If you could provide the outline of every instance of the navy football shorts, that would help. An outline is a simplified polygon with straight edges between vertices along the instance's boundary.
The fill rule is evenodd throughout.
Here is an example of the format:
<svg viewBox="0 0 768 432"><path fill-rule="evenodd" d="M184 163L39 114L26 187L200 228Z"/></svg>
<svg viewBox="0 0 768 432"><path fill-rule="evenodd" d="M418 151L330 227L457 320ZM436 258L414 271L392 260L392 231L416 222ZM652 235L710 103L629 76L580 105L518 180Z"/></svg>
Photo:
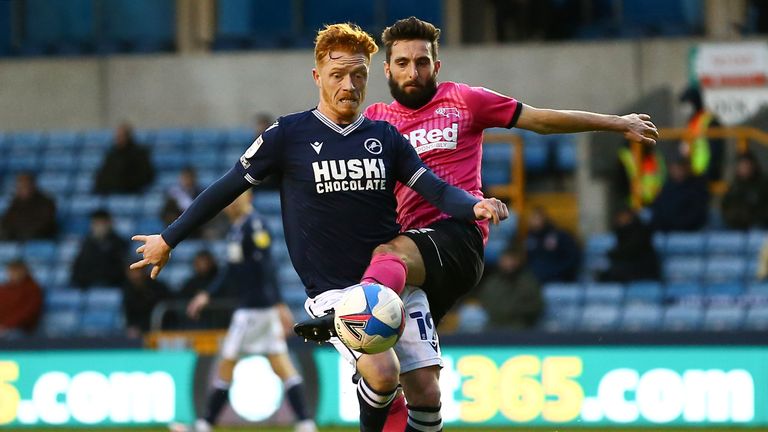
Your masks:
<svg viewBox="0 0 768 432"><path fill-rule="evenodd" d="M465 295L477 285L482 275L484 266L484 246L481 231L476 224L451 218L435 222L427 227L405 231L401 234L413 240L419 249L425 266L426 276L422 289L427 295L433 320L437 324L461 297Z"/></svg>

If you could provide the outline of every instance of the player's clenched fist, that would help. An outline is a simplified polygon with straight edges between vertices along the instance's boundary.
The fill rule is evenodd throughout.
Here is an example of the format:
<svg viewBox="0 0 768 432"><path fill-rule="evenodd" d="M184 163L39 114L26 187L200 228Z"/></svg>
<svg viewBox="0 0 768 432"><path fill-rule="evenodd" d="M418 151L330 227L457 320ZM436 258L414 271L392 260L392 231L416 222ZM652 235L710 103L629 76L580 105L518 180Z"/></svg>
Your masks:
<svg viewBox="0 0 768 432"><path fill-rule="evenodd" d="M143 259L131 264L130 269L140 269L149 265L153 266L151 273L151 278L156 279L162 269L166 264L170 258L171 248L159 234L153 235L134 235L131 240L144 242L145 243L136 249L136 253L143 255Z"/></svg>
<svg viewBox="0 0 768 432"><path fill-rule="evenodd" d="M474 207L475 216L477 220L491 220L494 224L498 224L500 221L508 218L509 212L506 204L495 198L487 198L478 202Z"/></svg>

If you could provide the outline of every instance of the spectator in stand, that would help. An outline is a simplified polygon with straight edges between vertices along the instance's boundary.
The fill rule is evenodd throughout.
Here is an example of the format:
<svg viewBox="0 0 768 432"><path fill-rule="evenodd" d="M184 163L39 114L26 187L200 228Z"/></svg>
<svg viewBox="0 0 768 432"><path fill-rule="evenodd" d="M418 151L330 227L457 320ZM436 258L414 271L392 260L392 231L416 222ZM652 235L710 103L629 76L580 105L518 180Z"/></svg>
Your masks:
<svg viewBox="0 0 768 432"><path fill-rule="evenodd" d="M768 184L762 174L761 168L755 156L748 152L738 156L735 168L735 177L724 196L721 203L722 216L727 226L734 229L745 230L757 225L765 226L768 221Z"/></svg>
<svg viewBox="0 0 768 432"><path fill-rule="evenodd" d="M708 217L709 200L710 196L705 180L701 177L692 175L689 160L677 155L669 165L669 176L658 196L651 207L651 225L654 230L663 231L696 231L701 229L706 225Z"/></svg>
<svg viewBox="0 0 768 432"><path fill-rule="evenodd" d="M216 279L219 274L217 262L209 250L200 250L195 256L193 262L193 275L185 281L179 293L179 297L186 300L190 300L194 296L203 291L207 291L207 289Z"/></svg>
<svg viewBox="0 0 768 432"><path fill-rule="evenodd" d="M680 95L680 102L687 105L690 113L687 125L686 138L680 143L679 154L690 161L691 171L695 176L701 176L709 181L717 181L721 179L724 158L725 144L723 138L708 138L706 134L710 128L717 128L722 125L716 115L705 107L700 88L696 86L690 86Z"/></svg>
<svg viewBox="0 0 768 432"><path fill-rule="evenodd" d="M54 200L38 189L33 174L24 172L16 176L15 194L6 212L0 221L0 240L23 241L37 239L53 239L57 233L56 208Z"/></svg>
<svg viewBox="0 0 768 432"><path fill-rule="evenodd" d="M24 262L20 260L12 260L7 265L8 282L0 285L0 338L14 338L34 331L41 315L43 299L41 288L33 278Z"/></svg>
<svg viewBox="0 0 768 432"><path fill-rule="evenodd" d="M120 286L125 279L126 255L128 251L128 243L114 231L110 214L105 210L96 210L91 216L90 232L84 241L74 263L72 274L72 284L84 289L94 285Z"/></svg>
<svg viewBox="0 0 768 432"><path fill-rule="evenodd" d="M254 119L255 133L254 137L258 137L270 126L275 122L275 118L272 114L265 112L261 112L256 115Z"/></svg>
<svg viewBox="0 0 768 432"><path fill-rule="evenodd" d="M123 123L115 130L114 145L107 154L96 175L94 191L100 194L121 194L140 193L144 188L152 183L155 173L154 168L150 159L149 152L146 148L136 143L131 125L127 123Z"/></svg>
<svg viewBox="0 0 768 432"><path fill-rule="evenodd" d="M568 282L576 280L581 262L581 251L576 241L572 235L554 226L543 208L537 207L531 213L528 224L529 229L526 242L528 266L541 283L545 283L557 281Z"/></svg>
<svg viewBox="0 0 768 432"><path fill-rule="evenodd" d="M196 171L191 167L185 167L179 174L178 183L170 187L166 192L166 199L161 214L162 219L165 225L169 225L179 217L187 208L196 197L202 192L202 188L198 184Z"/></svg>
<svg viewBox="0 0 768 432"><path fill-rule="evenodd" d="M151 279L148 272L144 269L128 269L126 272L127 278L122 286L123 292L123 307L125 315L127 332L128 336L133 337L138 337L150 330L152 311L159 303L171 297L168 287L161 281Z"/></svg>
<svg viewBox="0 0 768 432"><path fill-rule="evenodd" d="M487 313L489 320L488 325L495 328L524 329L534 326L542 313L544 304L542 296L541 285L531 270L526 267L523 255L518 251L509 249L500 256L496 270L489 275L481 282L478 295L481 304Z"/></svg>
<svg viewBox="0 0 768 432"><path fill-rule="evenodd" d="M625 208L618 211L614 219L614 226L613 230L616 237L617 243L608 253L610 267L599 275L599 280L605 282L626 282L638 280L658 280L660 276L660 266L658 257L653 244L653 234L650 228L642 222L636 213L631 208Z"/></svg>

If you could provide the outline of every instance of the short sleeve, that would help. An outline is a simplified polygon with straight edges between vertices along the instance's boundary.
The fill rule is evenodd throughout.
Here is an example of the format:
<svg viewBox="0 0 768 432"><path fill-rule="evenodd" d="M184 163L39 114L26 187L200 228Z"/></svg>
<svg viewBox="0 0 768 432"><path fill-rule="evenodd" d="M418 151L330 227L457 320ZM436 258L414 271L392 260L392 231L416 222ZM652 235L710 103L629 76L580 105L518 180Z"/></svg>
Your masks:
<svg viewBox="0 0 768 432"><path fill-rule="evenodd" d="M278 120L261 134L254 141L241 157L236 167L246 180L253 185L258 185L268 176L278 171L282 160L283 138L283 133Z"/></svg>
<svg viewBox="0 0 768 432"><path fill-rule="evenodd" d="M428 169L409 141L392 125L388 125L388 132L397 151L395 163L395 178L406 186L411 187L420 176Z"/></svg>
<svg viewBox="0 0 768 432"><path fill-rule="evenodd" d="M484 129L494 127L501 127L510 128L514 127L521 112L523 104L513 98L506 96L484 87L478 87L462 86L462 92L464 99L472 113L475 123L480 129Z"/></svg>

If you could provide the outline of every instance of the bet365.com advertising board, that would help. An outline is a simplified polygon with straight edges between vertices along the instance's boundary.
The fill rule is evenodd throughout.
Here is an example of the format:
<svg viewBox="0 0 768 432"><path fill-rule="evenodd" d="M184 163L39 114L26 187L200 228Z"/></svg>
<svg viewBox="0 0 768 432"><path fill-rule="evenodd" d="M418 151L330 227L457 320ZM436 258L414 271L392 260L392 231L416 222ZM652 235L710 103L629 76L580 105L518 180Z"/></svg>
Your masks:
<svg viewBox="0 0 768 432"><path fill-rule="evenodd" d="M548 348L448 347L443 350L445 364L441 375L443 419L448 425L507 426L516 425L549 426L554 425L587 426L623 425L632 426L684 426L725 425L768 426L768 349L747 347L645 347L636 348L600 347ZM318 423L355 423L359 417L354 386L351 381L352 369L333 350L317 350L315 355L321 379Z"/></svg>
<svg viewBox="0 0 768 432"><path fill-rule="evenodd" d="M133 350L110 351L14 352L0 353L0 428L9 427L13 429L29 426L118 426L155 424L176 421L191 421L194 417L192 399L192 381L196 354L188 352L157 352Z"/></svg>

